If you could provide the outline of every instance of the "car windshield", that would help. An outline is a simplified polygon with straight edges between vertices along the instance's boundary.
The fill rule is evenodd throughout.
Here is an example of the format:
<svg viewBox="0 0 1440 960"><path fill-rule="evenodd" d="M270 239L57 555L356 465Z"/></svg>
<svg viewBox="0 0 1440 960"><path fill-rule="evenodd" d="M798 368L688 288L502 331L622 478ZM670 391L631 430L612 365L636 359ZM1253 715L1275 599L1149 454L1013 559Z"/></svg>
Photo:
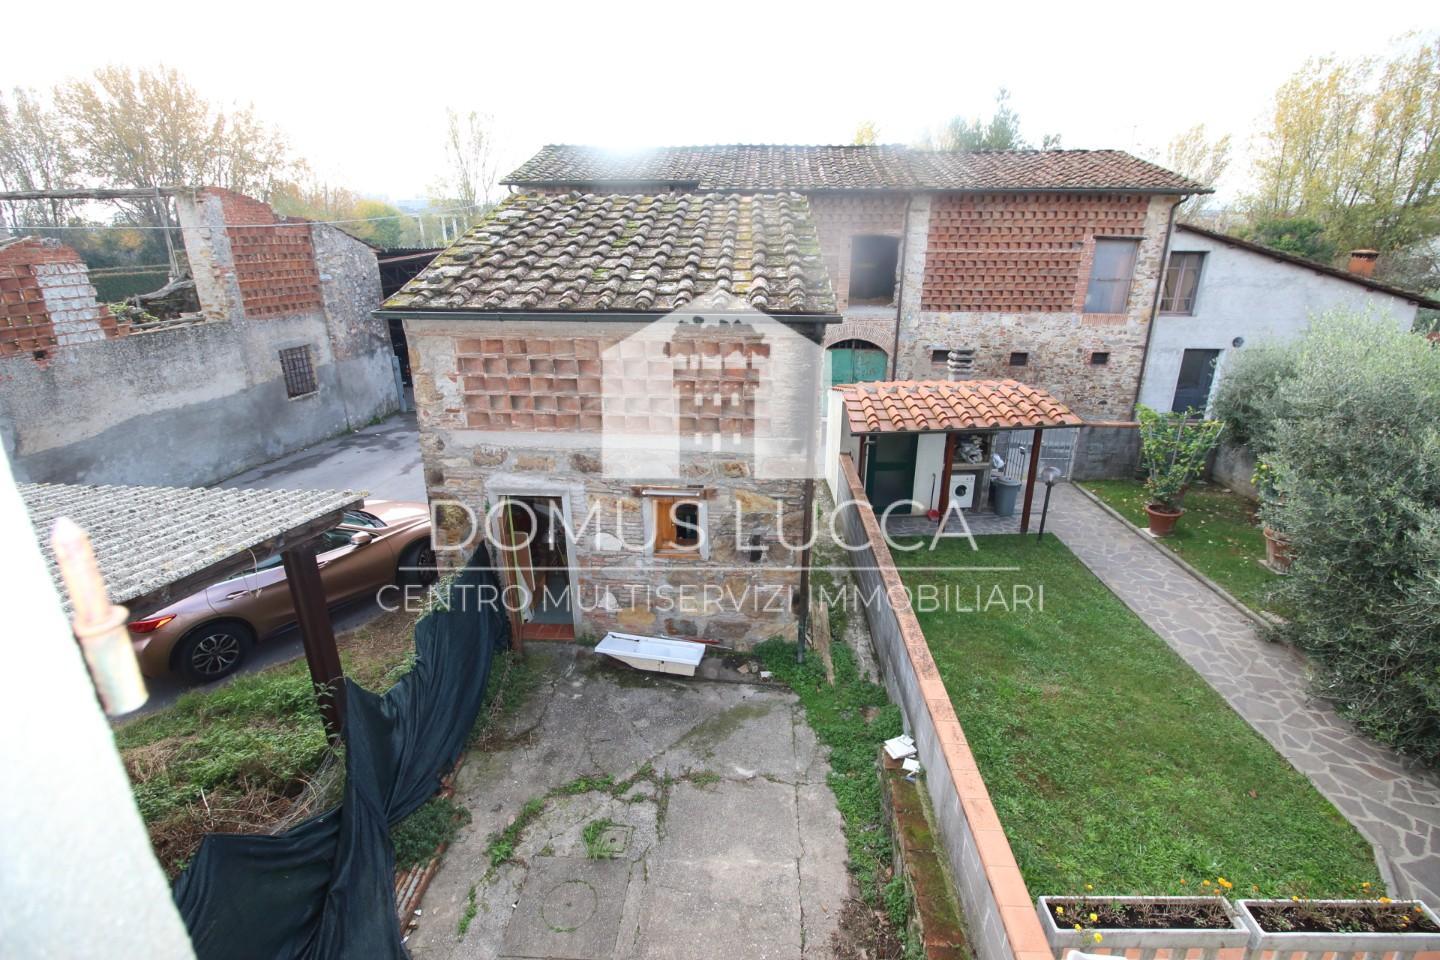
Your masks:
<svg viewBox="0 0 1440 960"><path fill-rule="evenodd" d="M343 516L342 525L350 527L367 527L376 528L383 527L384 523L375 515L359 510L346 510Z"/></svg>

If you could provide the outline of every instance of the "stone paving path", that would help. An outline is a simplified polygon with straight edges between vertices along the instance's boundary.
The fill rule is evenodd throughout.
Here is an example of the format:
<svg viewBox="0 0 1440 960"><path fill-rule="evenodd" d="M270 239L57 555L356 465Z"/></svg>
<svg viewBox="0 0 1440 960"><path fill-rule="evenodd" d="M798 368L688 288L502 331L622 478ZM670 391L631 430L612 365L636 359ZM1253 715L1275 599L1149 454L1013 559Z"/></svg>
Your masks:
<svg viewBox="0 0 1440 960"><path fill-rule="evenodd" d="M1217 690L1241 716L1312 782L1370 841L1395 879L1391 893L1440 905L1440 779L1407 767L1396 754L1356 733L1328 704L1308 697L1305 660L1292 648L1260 640L1251 621L1128 526L1114 518L1067 483L1056 487L1048 527L1118 596Z"/></svg>

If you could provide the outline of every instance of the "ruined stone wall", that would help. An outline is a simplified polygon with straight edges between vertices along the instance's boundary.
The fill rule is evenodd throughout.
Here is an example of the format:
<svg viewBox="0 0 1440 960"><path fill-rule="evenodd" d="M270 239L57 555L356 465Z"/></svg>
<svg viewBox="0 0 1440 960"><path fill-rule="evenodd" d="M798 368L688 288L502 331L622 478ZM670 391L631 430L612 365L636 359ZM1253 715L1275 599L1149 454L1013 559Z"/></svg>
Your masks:
<svg viewBox="0 0 1440 960"><path fill-rule="evenodd" d="M481 516L506 496L558 497L578 538L571 546L578 635L598 637L608 630L666 634L746 646L773 636L794 637L793 595L799 584L798 553L776 541L777 534L798 547L803 523L803 481L796 479L756 479L754 460L722 453L686 450L679 459L679 476L614 476L606 467L601 433L606 411L601 399L601 354L645 329L643 324L576 320L510 321L406 319L427 488L432 503L457 505L439 510L443 541L457 544L475 532L471 515ZM703 504L706 547L701 556L681 559L656 558L647 548L647 515L654 503L644 490L693 489ZM753 563L743 549L754 535L768 538L763 560ZM457 564L467 551L454 551L443 561Z"/></svg>
<svg viewBox="0 0 1440 960"><path fill-rule="evenodd" d="M87 268L75 250L53 239L27 238L0 245L0 357L25 356L44 365L56 348L126 335L130 325L118 322L105 305L99 304Z"/></svg>
<svg viewBox="0 0 1440 960"><path fill-rule="evenodd" d="M0 310L5 323L22 316L26 332L0 351L0 440L23 480L187 485L213 482L383 416L398 407L386 324L370 315L380 302L378 266L370 248L328 226L284 221L259 202L228 191L204 190L175 200L205 322L131 334L97 303L79 257L50 241L27 241L0 248ZM307 347L316 389L291 398L284 379L279 351Z"/></svg>

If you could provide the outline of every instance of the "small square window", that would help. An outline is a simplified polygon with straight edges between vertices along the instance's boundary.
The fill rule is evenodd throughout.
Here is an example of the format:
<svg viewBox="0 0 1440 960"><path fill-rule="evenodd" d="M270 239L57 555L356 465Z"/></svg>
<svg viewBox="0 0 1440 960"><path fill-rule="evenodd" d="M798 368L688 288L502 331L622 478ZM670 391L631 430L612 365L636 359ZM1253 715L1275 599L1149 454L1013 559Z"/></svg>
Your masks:
<svg viewBox="0 0 1440 960"><path fill-rule="evenodd" d="M897 271L899 238L879 235L857 235L852 238L848 298L850 304L890 305L894 300Z"/></svg>
<svg viewBox="0 0 1440 960"><path fill-rule="evenodd" d="M309 345L281 349L279 355L288 398L297 398L316 392L317 384Z"/></svg>
<svg viewBox="0 0 1440 960"><path fill-rule="evenodd" d="M652 499L655 539L653 552L657 556L676 558L700 558L703 533L703 521L700 501L694 497L659 496Z"/></svg>
<svg viewBox="0 0 1440 960"><path fill-rule="evenodd" d="M1029 356L1029 352L1011 352L1009 359L1009 366L1023 367L1028 365Z"/></svg>
<svg viewBox="0 0 1440 960"><path fill-rule="evenodd" d="M949 351L944 349L936 349L931 351L931 360L932 364L943 366L947 363L948 359Z"/></svg>
<svg viewBox="0 0 1440 960"><path fill-rule="evenodd" d="M1110 355L1109 351L1095 351L1090 354L1089 361L1090 365L1105 365L1109 363Z"/></svg>

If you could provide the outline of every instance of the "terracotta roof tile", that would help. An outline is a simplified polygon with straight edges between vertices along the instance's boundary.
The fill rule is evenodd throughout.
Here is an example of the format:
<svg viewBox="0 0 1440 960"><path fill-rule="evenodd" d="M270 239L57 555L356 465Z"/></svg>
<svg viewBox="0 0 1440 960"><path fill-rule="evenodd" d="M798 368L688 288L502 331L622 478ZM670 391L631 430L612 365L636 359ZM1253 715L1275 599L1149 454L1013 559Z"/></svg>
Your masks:
<svg viewBox="0 0 1440 960"><path fill-rule="evenodd" d="M837 387L843 395L852 434L1079 426L1082 419L1044 390L1013 380L1001 380L865 382Z"/></svg>
<svg viewBox="0 0 1440 960"><path fill-rule="evenodd" d="M741 298L755 308L774 313L834 313L835 303L806 198L794 193L754 196L715 194L517 195L506 200L387 301L383 308L475 311L668 312L715 288Z"/></svg>
<svg viewBox="0 0 1440 960"><path fill-rule="evenodd" d="M931 190L954 191L1064 190L1189 193L1210 192L1204 185L1118 150L917 151L900 145L728 145L664 147L621 153L585 145L548 145L501 182L514 185L611 186L659 185L672 188L705 191Z"/></svg>

